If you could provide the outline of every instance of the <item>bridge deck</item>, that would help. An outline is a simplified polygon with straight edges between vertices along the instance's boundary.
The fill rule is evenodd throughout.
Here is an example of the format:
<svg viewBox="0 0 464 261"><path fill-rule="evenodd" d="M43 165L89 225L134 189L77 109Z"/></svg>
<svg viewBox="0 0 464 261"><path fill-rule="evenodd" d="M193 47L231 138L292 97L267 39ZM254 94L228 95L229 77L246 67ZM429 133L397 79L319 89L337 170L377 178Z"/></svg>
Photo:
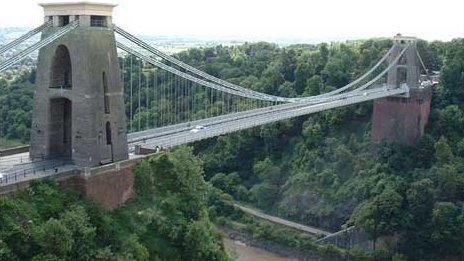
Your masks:
<svg viewBox="0 0 464 261"><path fill-rule="evenodd" d="M29 153L28 153L15 154L10 156L0 157L0 186L3 186L30 180L43 178L64 171L68 171L77 168L67 160L59 159L48 159L39 161L31 162L29 158Z"/></svg>
<svg viewBox="0 0 464 261"><path fill-rule="evenodd" d="M383 88L377 88L375 89L354 93L350 96L336 97L317 104L286 104L226 115L200 120L190 123L181 124L134 133L128 135L129 150L133 152L135 145L139 145L150 148L158 147L167 148L217 136L257 126L312 113L363 102L380 98L406 93L408 90L404 88L387 89ZM203 129L196 131L193 130L196 125L203 125Z"/></svg>

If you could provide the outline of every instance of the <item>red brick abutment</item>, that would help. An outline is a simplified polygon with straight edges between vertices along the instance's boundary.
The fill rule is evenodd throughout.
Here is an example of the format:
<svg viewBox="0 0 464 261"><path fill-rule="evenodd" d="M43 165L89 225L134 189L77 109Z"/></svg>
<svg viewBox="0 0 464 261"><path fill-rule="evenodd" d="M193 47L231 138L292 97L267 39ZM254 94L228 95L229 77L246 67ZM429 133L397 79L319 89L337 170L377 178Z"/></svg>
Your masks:
<svg viewBox="0 0 464 261"><path fill-rule="evenodd" d="M104 208L108 210L112 210L117 208L123 204L134 195L134 174L133 170L136 164L149 155L101 166L92 168L86 168L78 170L72 170L59 172L51 176L46 177L43 179L54 180L63 188L70 188L75 190L85 197L91 198L98 203ZM0 195L7 195L28 187L33 180L27 180L12 184L0 187Z"/></svg>
<svg viewBox="0 0 464 261"><path fill-rule="evenodd" d="M372 119L372 125L371 138L373 142L379 142L383 140L390 140L395 141L412 146L416 144L424 134L426 124L427 126L430 110L432 92L431 88L410 88L410 97L390 97L379 99L374 101Z"/></svg>

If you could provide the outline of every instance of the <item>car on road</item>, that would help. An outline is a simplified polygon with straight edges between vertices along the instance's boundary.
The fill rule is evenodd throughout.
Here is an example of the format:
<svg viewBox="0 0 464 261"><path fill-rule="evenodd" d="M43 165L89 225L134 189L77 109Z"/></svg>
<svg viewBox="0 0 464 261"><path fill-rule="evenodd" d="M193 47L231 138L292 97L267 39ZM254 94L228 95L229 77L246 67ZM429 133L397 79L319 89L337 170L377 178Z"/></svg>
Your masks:
<svg viewBox="0 0 464 261"><path fill-rule="evenodd" d="M202 125L199 125L195 126L192 130L191 128L190 132L196 133L200 131L201 130L207 129L206 128L206 127Z"/></svg>
<svg viewBox="0 0 464 261"><path fill-rule="evenodd" d="M428 80L424 81L423 81L420 83L420 87L423 88L429 87L433 85L432 81Z"/></svg>

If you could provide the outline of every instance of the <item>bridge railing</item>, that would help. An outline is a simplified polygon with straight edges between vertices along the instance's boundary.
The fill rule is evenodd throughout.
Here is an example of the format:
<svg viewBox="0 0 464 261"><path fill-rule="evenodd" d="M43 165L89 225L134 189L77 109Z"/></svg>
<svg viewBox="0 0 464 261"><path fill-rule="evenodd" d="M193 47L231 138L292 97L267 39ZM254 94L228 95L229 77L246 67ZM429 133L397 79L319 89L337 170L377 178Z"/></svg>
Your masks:
<svg viewBox="0 0 464 261"><path fill-rule="evenodd" d="M0 149L0 162L2 157L9 156L21 153L25 153L29 151L29 145L24 145L26 146L21 146L4 149Z"/></svg>
<svg viewBox="0 0 464 261"><path fill-rule="evenodd" d="M0 173L0 186L5 186L11 184L16 183L22 180L26 180L29 177L46 174L47 172L56 173L59 171L59 168L70 164L71 162L68 160L59 161L61 160L56 160L54 161L47 161L36 163L31 163L34 164L30 167L24 168L13 172L5 173Z"/></svg>

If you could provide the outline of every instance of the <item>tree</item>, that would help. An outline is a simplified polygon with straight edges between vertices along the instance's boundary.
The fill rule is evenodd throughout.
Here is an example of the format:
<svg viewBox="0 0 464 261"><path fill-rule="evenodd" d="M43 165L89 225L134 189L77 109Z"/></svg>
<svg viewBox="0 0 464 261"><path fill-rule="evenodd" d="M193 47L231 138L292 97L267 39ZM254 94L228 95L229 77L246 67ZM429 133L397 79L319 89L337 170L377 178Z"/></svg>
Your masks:
<svg viewBox="0 0 464 261"><path fill-rule="evenodd" d="M464 254L464 243L462 240L462 235L464 232L464 226L462 222L462 213L456 205L451 202L440 202L435 205L433 210L433 214L432 225L434 230L432 235L432 239L439 253L449 253Z"/></svg>
<svg viewBox="0 0 464 261"><path fill-rule="evenodd" d="M210 222L203 219L189 223L186 233L184 242L185 250L184 254L181 258L188 260L226 260L228 259L223 247L222 244L216 243L221 240L221 235L215 232Z"/></svg>
<svg viewBox="0 0 464 261"><path fill-rule="evenodd" d="M179 255L189 260L202 260L201 257L206 257L210 260L223 260L225 256L220 238L213 230L209 221L207 203L209 188L203 177L202 162L194 156L191 147L181 147L168 154L163 154L154 156L137 168L135 173L136 179L141 178L146 181L145 185L137 182L137 187L148 186L153 188L142 188L150 193L147 195L153 203L155 207L148 212L147 222L151 228L158 232L163 239L169 242L178 249ZM144 251L131 240L130 245L138 251L131 251L131 256L140 256ZM200 237L194 240L196 236ZM200 240L208 240L203 242Z"/></svg>
<svg viewBox="0 0 464 261"><path fill-rule="evenodd" d="M11 250L6 243L2 240L0 242L0 259L3 260L12 260L13 258L13 254Z"/></svg>
<svg viewBox="0 0 464 261"><path fill-rule="evenodd" d="M250 192L252 196L252 198L259 208L267 209L271 207L275 202L278 196L278 188L274 185L273 185L266 183L260 183L262 184L255 185L251 188Z"/></svg>
<svg viewBox="0 0 464 261"><path fill-rule="evenodd" d="M450 138L455 139L458 135L462 134L462 127L464 123L463 118L463 113L458 105L449 105L442 109L438 111L438 123L440 132Z"/></svg>
<svg viewBox="0 0 464 261"><path fill-rule="evenodd" d="M464 176L458 171L454 165L450 164L436 166L432 167L430 171L433 178L437 185L436 196L439 200L444 201L455 201L464 199Z"/></svg>
<svg viewBox="0 0 464 261"><path fill-rule="evenodd" d="M266 69L263 73L263 77L260 83L259 91L270 94L276 94L279 86L285 82L285 79L281 72L281 70L282 64L278 62L273 62L268 65Z"/></svg>
<svg viewBox="0 0 464 261"><path fill-rule="evenodd" d="M446 59L444 59L444 64L442 68L442 80L444 88L443 92L442 97L440 97L443 101L447 101L452 104L461 104L464 100L464 91L462 87L464 84L464 53L463 49L464 45L464 39L457 39L452 41L447 45L446 50Z"/></svg>
<svg viewBox="0 0 464 261"><path fill-rule="evenodd" d="M355 213L354 217L355 224L363 228L370 234L374 241L374 246L378 236L391 235L397 232L406 222L406 216L402 207L403 197L391 188L386 189L380 194L362 205L360 209Z"/></svg>
<svg viewBox="0 0 464 261"><path fill-rule="evenodd" d="M34 261L59 261L64 259L58 257L58 256L51 254L40 254L35 256L31 259Z"/></svg>
<svg viewBox="0 0 464 261"><path fill-rule="evenodd" d="M127 239L123 242L121 249L122 249L121 253L118 254L118 260L136 260L145 261L149 260L149 254L147 248L139 242L137 236L133 234L129 235ZM101 251L100 254L102 254Z"/></svg>
<svg viewBox="0 0 464 261"><path fill-rule="evenodd" d="M275 185L279 185L281 183L282 173L280 168L274 165L270 159L268 158L263 159L265 160L259 161L254 165L253 170L254 174L258 176L260 180L268 182L271 184Z"/></svg>
<svg viewBox="0 0 464 261"><path fill-rule="evenodd" d="M426 134L419 142L416 148L416 152L414 155L415 160L414 161L416 166L421 167L430 167L434 161L435 153L435 147L434 149L435 142L433 138L430 134Z"/></svg>
<svg viewBox="0 0 464 261"><path fill-rule="evenodd" d="M324 84L322 79L319 75L315 75L313 76L307 80L305 89L303 95L304 96L312 96L320 94L323 91L324 87L323 88Z"/></svg>
<svg viewBox="0 0 464 261"><path fill-rule="evenodd" d="M437 161L442 164L447 163L452 161L454 156L453 155L451 148L448 144L447 139L442 136L435 144L435 153Z"/></svg>
<svg viewBox="0 0 464 261"><path fill-rule="evenodd" d="M354 173L354 169L356 160L353 154L346 146L342 145L339 145L335 150L335 152L332 158L333 158L333 162L335 163L335 170L339 179L343 181L345 181L349 179Z"/></svg>
<svg viewBox="0 0 464 261"><path fill-rule="evenodd" d="M227 175L223 173L218 173L210 179L210 181L213 185L215 187L220 189L225 192L230 192L230 188L228 183L227 180Z"/></svg>
<svg viewBox="0 0 464 261"><path fill-rule="evenodd" d="M414 225L419 226L423 226L429 224L431 218L432 208L434 201L434 187L433 183L430 179L426 178L412 183L409 190L407 192L407 199L410 212L413 217Z"/></svg>
<svg viewBox="0 0 464 261"><path fill-rule="evenodd" d="M308 79L314 74L314 70L313 65L309 62L309 58L307 55L303 54L300 59L297 63L295 70L295 90L297 94L301 94L304 92L306 85Z"/></svg>
<svg viewBox="0 0 464 261"><path fill-rule="evenodd" d="M287 81L285 82L279 86L278 91L279 91L279 95L285 97L295 97L297 93L295 90L293 83Z"/></svg>
<svg viewBox="0 0 464 261"><path fill-rule="evenodd" d="M70 252L74 244L74 241L72 237L72 233L61 221L52 218L37 228L34 234L34 238L36 242L41 248L43 253L47 253L55 255L59 257L63 257L67 256Z"/></svg>
<svg viewBox="0 0 464 261"><path fill-rule="evenodd" d="M431 246L431 227L432 213L434 202L434 187L433 182L427 178L412 183L407 192L408 211L411 217L411 222L408 228L405 232L404 243L407 247L408 253L415 254L418 256L427 256L424 254L430 251L426 250Z"/></svg>
<svg viewBox="0 0 464 261"><path fill-rule="evenodd" d="M311 56L312 63L315 65L315 74L320 74L324 67L325 67L329 57L329 53L328 44L324 43L322 43L318 45L318 51Z"/></svg>
<svg viewBox="0 0 464 261"><path fill-rule="evenodd" d="M71 257L76 260L87 259L91 259L95 251L96 228L90 223L90 220L83 206L74 205L62 215L61 220L62 224L66 226L70 231L74 242L73 247L69 255Z"/></svg>
<svg viewBox="0 0 464 261"><path fill-rule="evenodd" d="M295 55L295 51L292 49L286 50L288 49L284 49L281 54L280 60L282 65L281 68L281 72L283 77L285 81L293 82L295 80L295 76L294 72L296 67Z"/></svg>

